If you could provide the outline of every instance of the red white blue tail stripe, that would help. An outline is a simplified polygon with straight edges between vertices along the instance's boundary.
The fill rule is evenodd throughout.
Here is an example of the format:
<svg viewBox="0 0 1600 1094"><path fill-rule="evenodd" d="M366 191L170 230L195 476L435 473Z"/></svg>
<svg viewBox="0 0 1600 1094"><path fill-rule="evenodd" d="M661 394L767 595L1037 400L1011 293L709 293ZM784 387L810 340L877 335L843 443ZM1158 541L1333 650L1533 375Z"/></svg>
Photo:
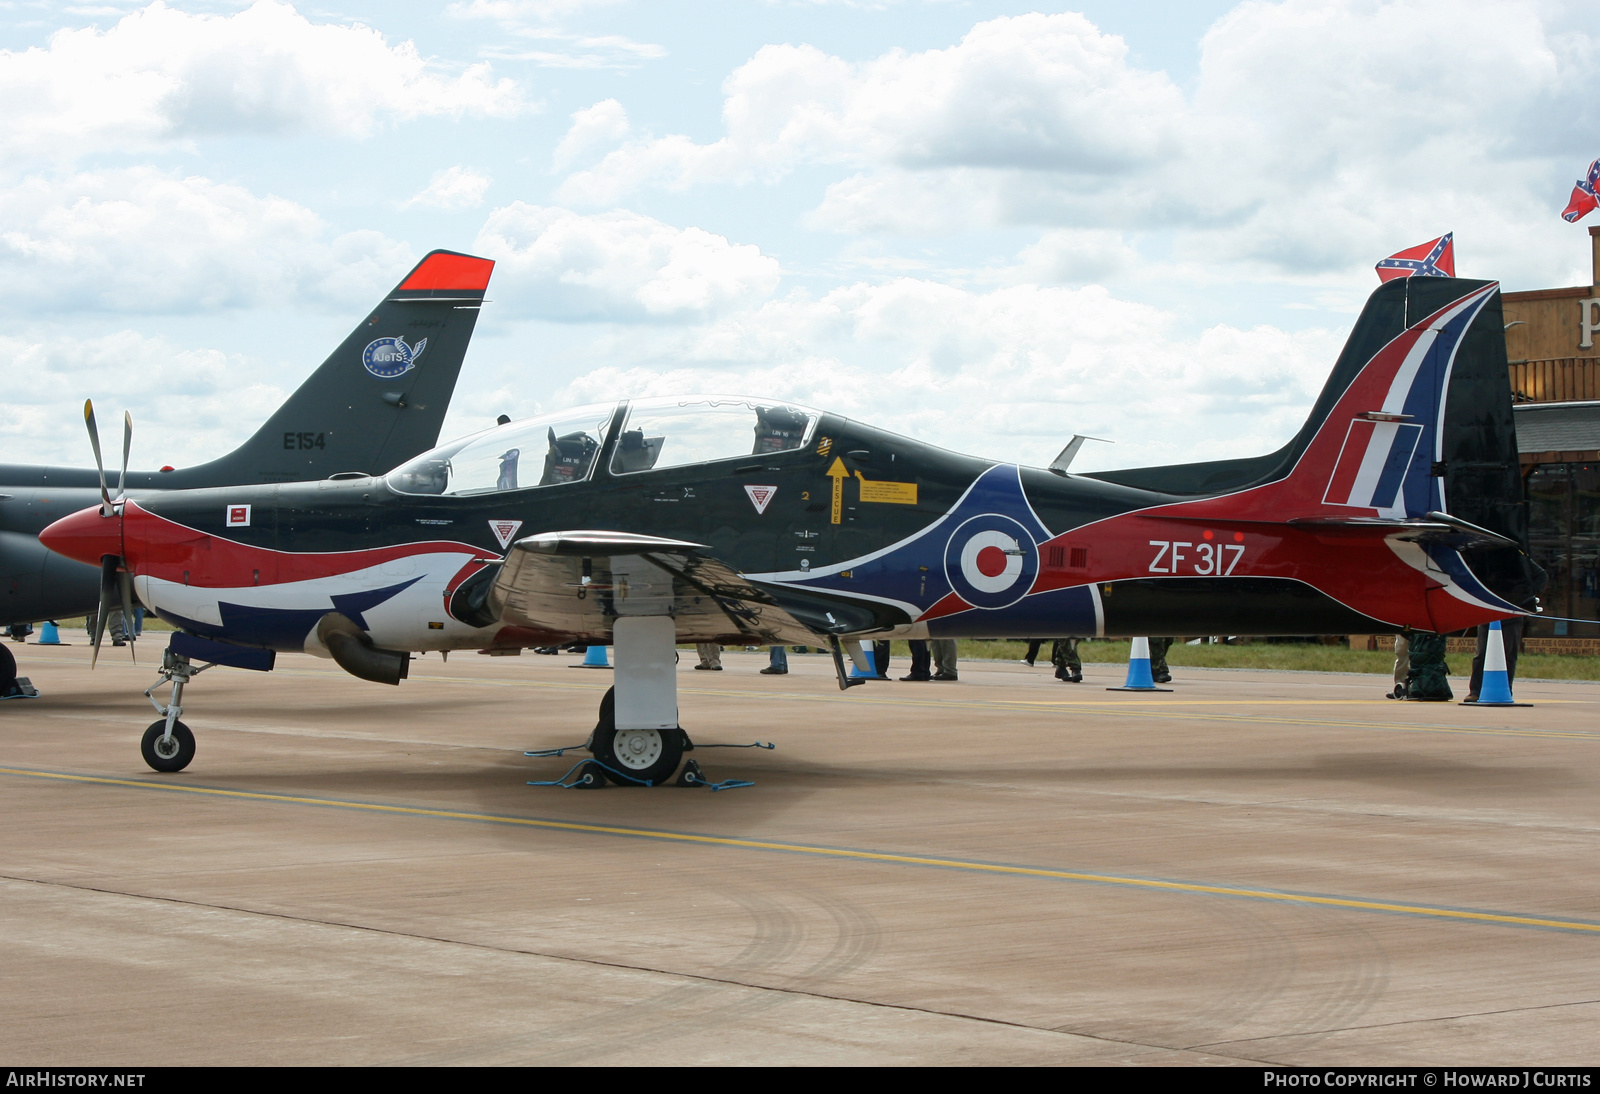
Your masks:
<svg viewBox="0 0 1600 1094"><path fill-rule="evenodd" d="M1331 505L1385 509L1393 508L1424 431L1421 425L1359 419L1352 421L1323 502Z"/></svg>

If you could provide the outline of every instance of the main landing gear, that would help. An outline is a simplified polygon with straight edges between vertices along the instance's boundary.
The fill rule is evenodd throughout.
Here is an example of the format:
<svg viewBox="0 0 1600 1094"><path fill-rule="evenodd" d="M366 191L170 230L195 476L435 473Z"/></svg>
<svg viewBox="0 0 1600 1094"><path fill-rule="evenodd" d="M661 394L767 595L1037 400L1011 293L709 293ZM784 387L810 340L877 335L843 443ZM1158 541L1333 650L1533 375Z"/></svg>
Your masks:
<svg viewBox="0 0 1600 1094"><path fill-rule="evenodd" d="M147 764L156 771L167 773L181 771L192 761L196 750L194 734L179 718L183 690L188 681L212 665L193 666L188 656L175 652L169 647L164 653L159 679L144 692L161 718L147 728L141 742L141 752ZM162 704L152 693L166 682L172 685L168 704Z"/></svg>
<svg viewBox="0 0 1600 1094"><path fill-rule="evenodd" d="M613 620L611 639L615 654L614 683L601 700L597 722L585 746L595 759L579 764L577 781L568 785L596 789L611 781L620 785L658 786L673 776L683 762L684 753L694 747L678 723L675 621L668 615L624 615ZM565 749L528 755L559 755Z"/></svg>
<svg viewBox="0 0 1600 1094"><path fill-rule="evenodd" d="M598 721L587 746L597 762L612 773L611 781L626 785L660 785L676 773L686 752L694 747L681 727L638 729L618 729L616 725L616 691L614 687L607 690L600 704Z"/></svg>

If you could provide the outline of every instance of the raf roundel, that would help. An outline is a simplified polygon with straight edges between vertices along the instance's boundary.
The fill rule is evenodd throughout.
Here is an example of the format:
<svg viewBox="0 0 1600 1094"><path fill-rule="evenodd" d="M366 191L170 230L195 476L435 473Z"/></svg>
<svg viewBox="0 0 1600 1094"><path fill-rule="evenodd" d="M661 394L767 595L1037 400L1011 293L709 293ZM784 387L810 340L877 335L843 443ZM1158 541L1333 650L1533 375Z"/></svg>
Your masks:
<svg viewBox="0 0 1600 1094"><path fill-rule="evenodd" d="M1006 607L1020 600L1032 587L1039 570L1038 551L1033 539L1023 525L1011 518L998 514L986 514L973 517L961 524L951 536L945 549L945 571L952 588L962 599L976 607L994 609Z"/></svg>
<svg viewBox="0 0 1600 1094"><path fill-rule="evenodd" d="M363 365L370 374L381 379L392 379L400 377L413 368L426 346L427 339L422 339L414 346L409 346L402 338L386 337L374 340L365 347L362 354Z"/></svg>

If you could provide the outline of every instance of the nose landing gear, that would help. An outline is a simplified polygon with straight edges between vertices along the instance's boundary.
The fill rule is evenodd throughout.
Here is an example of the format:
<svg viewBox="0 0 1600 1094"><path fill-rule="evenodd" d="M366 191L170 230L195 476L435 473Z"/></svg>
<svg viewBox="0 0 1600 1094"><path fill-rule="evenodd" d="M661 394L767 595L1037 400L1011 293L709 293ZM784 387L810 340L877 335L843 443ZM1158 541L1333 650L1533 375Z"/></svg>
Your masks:
<svg viewBox="0 0 1600 1094"><path fill-rule="evenodd" d="M195 738L187 726L180 721L182 692L189 680L213 665L192 666L188 656L175 652L170 646L164 653L159 679L143 692L162 718L147 727L141 742L141 752L147 764L156 771L167 773L181 771L192 761L196 750ZM172 685L168 704L162 704L152 693L165 682Z"/></svg>
<svg viewBox="0 0 1600 1094"><path fill-rule="evenodd" d="M272 671L276 654L271 650L239 646L210 640L179 631L174 632L163 654L159 679L143 692L162 719L147 727L141 743L141 752L148 765L155 770L168 773L184 770L196 753L194 736L179 718L182 712L182 697L185 686L194 676L218 664L255 671ZM168 702L164 705L152 693L164 684L172 685ZM198 667L193 666L192 658L206 662Z"/></svg>

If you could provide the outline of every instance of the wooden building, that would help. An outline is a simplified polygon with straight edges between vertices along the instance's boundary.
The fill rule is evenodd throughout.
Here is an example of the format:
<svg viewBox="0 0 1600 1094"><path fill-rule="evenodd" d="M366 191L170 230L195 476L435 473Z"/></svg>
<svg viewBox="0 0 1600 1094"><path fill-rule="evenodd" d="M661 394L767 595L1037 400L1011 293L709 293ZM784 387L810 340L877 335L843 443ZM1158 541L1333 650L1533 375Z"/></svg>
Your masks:
<svg viewBox="0 0 1600 1094"><path fill-rule="evenodd" d="M1502 294L1520 458L1529 506L1531 552L1551 578L1542 600L1546 614L1600 622L1600 227L1590 227L1593 285ZM1600 653L1600 623L1530 622L1529 636L1592 640ZM1592 643L1571 641L1551 645L1587 646Z"/></svg>

